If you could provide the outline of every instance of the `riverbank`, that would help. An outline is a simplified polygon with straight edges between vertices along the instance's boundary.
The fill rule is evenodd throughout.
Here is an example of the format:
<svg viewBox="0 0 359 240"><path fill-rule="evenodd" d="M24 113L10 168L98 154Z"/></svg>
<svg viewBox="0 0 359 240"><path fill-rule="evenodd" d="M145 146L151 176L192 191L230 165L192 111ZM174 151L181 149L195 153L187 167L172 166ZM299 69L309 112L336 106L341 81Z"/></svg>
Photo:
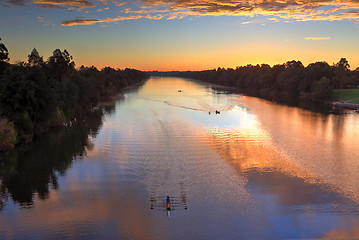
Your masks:
<svg viewBox="0 0 359 240"><path fill-rule="evenodd" d="M335 101L333 103L332 101L332 106L338 108L354 110L359 110L359 89L354 88L352 89L334 89L333 92L334 97Z"/></svg>
<svg viewBox="0 0 359 240"><path fill-rule="evenodd" d="M332 106L338 108L353 110L356 110L358 113L359 109L359 104L354 104L343 102L332 102Z"/></svg>

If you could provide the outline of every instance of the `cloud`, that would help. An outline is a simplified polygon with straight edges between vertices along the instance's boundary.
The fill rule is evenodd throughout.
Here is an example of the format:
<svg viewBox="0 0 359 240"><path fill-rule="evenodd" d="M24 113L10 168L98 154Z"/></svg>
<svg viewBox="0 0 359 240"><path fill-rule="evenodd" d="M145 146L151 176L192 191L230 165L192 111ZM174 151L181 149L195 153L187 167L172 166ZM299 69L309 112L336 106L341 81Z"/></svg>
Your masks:
<svg viewBox="0 0 359 240"><path fill-rule="evenodd" d="M216 16L220 15L237 16L264 16L270 21L276 22L280 21L284 22L303 21L322 21L355 20L359 21L359 0L137 0L131 5L131 1L117 0L6 0L7 4L12 5L23 6L28 1L32 1L36 6L44 8L67 7L74 9L81 10L81 9L107 5L109 7L128 5L133 7L136 6L134 10L127 8L122 12L126 15L138 15L138 18L157 19L180 19L186 16ZM101 12L110 8L104 8L96 10Z"/></svg>
<svg viewBox="0 0 359 240"><path fill-rule="evenodd" d="M91 25L97 23L105 23L122 21L129 20L133 20L143 18L145 17L138 15L136 16L120 16L116 18L97 19L83 19L67 20L63 21L61 25L64 26L85 25Z"/></svg>
<svg viewBox="0 0 359 240"><path fill-rule="evenodd" d="M38 6L47 8L52 7L68 6L71 7L78 9L88 8L91 7L95 7L95 4L92 3L87 1L88 0L32 0L34 4L38 5Z"/></svg>
<svg viewBox="0 0 359 240"><path fill-rule="evenodd" d="M8 0L7 3L11 5L20 6L24 6L25 5L25 1L23 0Z"/></svg>
<svg viewBox="0 0 359 240"><path fill-rule="evenodd" d="M358 19L359 0L142 0L145 5L145 7L150 8L167 6L169 11L180 11L184 14L189 15L219 15L242 16L248 16L261 15L275 17L286 20L287 19L291 19L297 21L305 21L326 20L330 21L348 19Z"/></svg>
<svg viewBox="0 0 359 240"><path fill-rule="evenodd" d="M149 15L148 14L145 18L153 20L159 20L163 18L164 16L160 14L153 16Z"/></svg>
<svg viewBox="0 0 359 240"><path fill-rule="evenodd" d="M332 38L329 37L308 37L304 38L304 40L328 40Z"/></svg>
<svg viewBox="0 0 359 240"><path fill-rule="evenodd" d="M109 7L107 7L103 9L97 9L97 11L104 11L109 9Z"/></svg>
<svg viewBox="0 0 359 240"><path fill-rule="evenodd" d="M45 26L47 26L51 25L51 21L50 21L46 19L47 17L46 18L44 17L38 16L37 19L37 21L41 23Z"/></svg>
<svg viewBox="0 0 359 240"><path fill-rule="evenodd" d="M208 15L213 16L221 15L236 16L258 16L256 15L266 16L268 20L275 22L281 21L285 22L292 21L333 21L354 19L359 21L359 0L138 0L134 1L114 0L5 0L6 4L20 6L25 5L26 1L32 1L36 6L44 8L69 7L72 9L82 9L106 5L110 7L128 5L135 6L138 8L134 10L127 8L125 12L128 15L139 15L143 18L162 19L160 18L173 19L178 19L187 16L204 16ZM97 10L100 11L107 10L107 8Z"/></svg>
<svg viewBox="0 0 359 240"><path fill-rule="evenodd" d="M74 20L64 20L62 23L63 26L67 26L82 25L91 25L102 21L98 19L76 19Z"/></svg>

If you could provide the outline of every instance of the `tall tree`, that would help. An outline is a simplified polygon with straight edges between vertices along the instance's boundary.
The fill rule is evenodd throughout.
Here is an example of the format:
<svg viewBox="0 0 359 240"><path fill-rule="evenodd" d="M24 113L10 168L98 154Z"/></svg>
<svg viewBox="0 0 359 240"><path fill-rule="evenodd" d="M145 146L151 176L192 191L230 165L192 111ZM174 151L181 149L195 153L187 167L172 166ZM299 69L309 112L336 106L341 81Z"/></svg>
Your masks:
<svg viewBox="0 0 359 240"><path fill-rule="evenodd" d="M336 65L337 68L342 71L349 70L350 66L346 58L341 58L340 60Z"/></svg>
<svg viewBox="0 0 359 240"><path fill-rule="evenodd" d="M8 56L9 54L8 50L5 45L1 42L1 37L0 39L0 75L2 75L2 74L5 70L10 64L7 62L10 60Z"/></svg>
<svg viewBox="0 0 359 240"><path fill-rule="evenodd" d="M10 60L8 56L9 52L8 54L8 50L4 44L0 42L0 62L8 62ZM1 42L1 37L0 40Z"/></svg>
<svg viewBox="0 0 359 240"><path fill-rule="evenodd" d="M336 88L340 88L341 89L345 86L350 73L350 69L349 71L350 66L346 58L341 58L339 62L334 65L334 71L335 75L333 79L334 85Z"/></svg>
<svg viewBox="0 0 359 240"><path fill-rule="evenodd" d="M30 66L42 66L44 62L43 59L43 57L39 55L39 54L35 47L30 54L29 56L28 54L28 62Z"/></svg>
<svg viewBox="0 0 359 240"><path fill-rule="evenodd" d="M62 81L64 76L70 71L74 70L75 63L71 60L73 59L66 49L62 52L58 49L54 50L52 57L51 55L47 61L47 65L50 71L50 73L56 75L57 81L60 82Z"/></svg>

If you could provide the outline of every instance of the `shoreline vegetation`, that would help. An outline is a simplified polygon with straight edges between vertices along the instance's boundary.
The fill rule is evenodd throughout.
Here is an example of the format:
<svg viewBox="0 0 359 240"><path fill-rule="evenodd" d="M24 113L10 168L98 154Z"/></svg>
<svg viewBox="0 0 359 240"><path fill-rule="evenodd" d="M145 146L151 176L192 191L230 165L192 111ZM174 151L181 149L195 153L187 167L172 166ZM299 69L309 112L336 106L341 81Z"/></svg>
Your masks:
<svg viewBox="0 0 359 240"><path fill-rule="evenodd" d="M350 70L350 66L346 58L341 58L339 62L331 66L325 62L310 63L306 68L300 61L289 61L283 64L277 64L272 67L267 64L242 66L235 69L229 68L222 68L200 71L175 71L165 72L153 71L148 73L153 76L164 76L183 77L233 88L246 95L262 98L275 102L290 104L297 102L320 103L318 104L329 105L339 107L349 107L348 104L337 104L343 100L338 97L337 91L345 91L346 89L355 88L359 89L359 68L353 71ZM351 107L357 109L359 105L356 106L351 103ZM359 91L355 95L359 99Z"/></svg>
<svg viewBox="0 0 359 240"><path fill-rule="evenodd" d="M31 142L36 135L42 134L53 128L70 125L78 119L84 117L95 107L120 97L127 88L141 84L150 76L146 73L138 70L127 68L123 70L106 67L100 70L93 66L76 68L71 56L67 50L62 51L57 48L45 62L35 48L28 56L28 61L15 64L9 64L8 51L4 44L0 42L0 151L7 151L13 149L15 145L22 145Z"/></svg>

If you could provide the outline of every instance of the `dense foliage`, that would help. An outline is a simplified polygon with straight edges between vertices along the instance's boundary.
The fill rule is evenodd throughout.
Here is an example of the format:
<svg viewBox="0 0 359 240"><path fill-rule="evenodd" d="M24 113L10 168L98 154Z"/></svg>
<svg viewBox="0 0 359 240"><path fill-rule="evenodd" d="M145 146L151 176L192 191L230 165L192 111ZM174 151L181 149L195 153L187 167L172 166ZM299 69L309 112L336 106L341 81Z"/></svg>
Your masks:
<svg viewBox="0 0 359 240"><path fill-rule="evenodd" d="M132 69L118 70L108 67L100 71L94 67L81 67L79 70L75 69L75 64L72 60L72 56L66 50L62 51L57 48L45 63L35 48L28 57L28 62L21 62L17 64L9 64L8 52L4 44L0 43L0 117L7 121L0 121L0 130L5 129L4 131L0 131L0 135L4 132L6 136L0 136L1 139L14 139L14 134L16 134L16 143L26 143L32 140L34 135L42 133L46 131L51 127L60 126L67 122L85 114L99 102L103 98L115 93L128 86L142 81L147 78L147 73ZM9 123L13 123L14 130L5 130L13 125ZM10 133L14 133L11 136L7 136Z"/></svg>
<svg viewBox="0 0 359 240"><path fill-rule="evenodd" d="M332 88L345 88L359 86L359 69L350 72L348 61L343 57L338 63L332 66L325 62L310 63L306 68L300 61L290 61L284 64L276 65L272 67L266 64L258 65L250 65L239 67L235 69L227 69L221 68L203 71L173 72L162 73L160 72L152 72L151 75L166 75L186 77L198 80L237 88L242 92L246 94L277 101L286 101L302 99L321 102L332 101Z"/></svg>

